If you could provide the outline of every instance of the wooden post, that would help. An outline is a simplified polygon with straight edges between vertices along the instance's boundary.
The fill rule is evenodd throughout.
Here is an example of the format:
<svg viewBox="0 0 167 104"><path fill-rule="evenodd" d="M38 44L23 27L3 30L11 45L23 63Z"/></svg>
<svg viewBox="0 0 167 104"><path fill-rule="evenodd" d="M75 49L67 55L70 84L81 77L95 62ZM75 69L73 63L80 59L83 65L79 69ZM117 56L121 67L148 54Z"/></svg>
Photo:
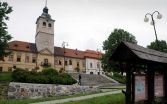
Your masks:
<svg viewBox="0 0 167 104"><path fill-rule="evenodd" d="M149 65L148 67L147 74L148 90L148 99L147 104L154 104L155 99L154 98L155 92L154 94L155 91L154 90L155 86L154 88L154 82L155 72L152 66Z"/></svg>
<svg viewBox="0 0 167 104"><path fill-rule="evenodd" d="M165 104L167 104L167 66L165 66L164 69L164 96Z"/></svg>
<svg viewBox="0 0 167 104"><path fill-rule="evenodd" d="M135 102L135 76L133 72L132 73L132 104L136 103Z"/></svg>
<svg viewBox="0 0 167 104"><path fill-rule="evenodd" d="M131 76L131 67L129 63L127 63L126 68L126 95L125 93L126 100L126 104L132 104L132 100L131 93L132 95L131 90L131 81L132 83L131 79L132 81Z"/></svg>

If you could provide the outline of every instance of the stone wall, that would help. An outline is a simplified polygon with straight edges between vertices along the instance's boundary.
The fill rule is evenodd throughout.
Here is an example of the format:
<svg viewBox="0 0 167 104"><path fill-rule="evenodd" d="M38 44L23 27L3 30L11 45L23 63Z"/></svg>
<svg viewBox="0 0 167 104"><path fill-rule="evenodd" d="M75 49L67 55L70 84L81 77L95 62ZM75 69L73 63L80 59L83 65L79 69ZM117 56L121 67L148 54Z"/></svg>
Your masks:
<svg viewBox="0 0 167 104"><path fill-rule="evenodd" d="M9 85L8 94L8 98L11 99L19 99L36 98L45 97L56 96L67 95L71 95L81 93L91 93L97 92L101 91L96 86L92 87L87 86L71 85L62 85L46 84L39 84L25 83L21 83L11 82Z"/></svg>

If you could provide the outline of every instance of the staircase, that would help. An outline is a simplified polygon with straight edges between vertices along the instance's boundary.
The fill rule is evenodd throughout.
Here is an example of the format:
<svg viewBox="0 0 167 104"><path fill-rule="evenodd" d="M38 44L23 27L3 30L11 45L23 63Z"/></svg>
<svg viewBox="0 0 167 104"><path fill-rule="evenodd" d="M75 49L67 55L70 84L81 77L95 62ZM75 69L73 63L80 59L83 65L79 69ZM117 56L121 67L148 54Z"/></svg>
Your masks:
<svg viewBox="0 0 167 104"><path fill-rule="evenodd" d="M96 86L105 87L112 86L120 84L119 83L111 79L104 77L104 75L89 74L81 74L81 85L86 86ZM77 73L70 73L70 74L74 79L78 80L78 78L79 74Z"/></svg>

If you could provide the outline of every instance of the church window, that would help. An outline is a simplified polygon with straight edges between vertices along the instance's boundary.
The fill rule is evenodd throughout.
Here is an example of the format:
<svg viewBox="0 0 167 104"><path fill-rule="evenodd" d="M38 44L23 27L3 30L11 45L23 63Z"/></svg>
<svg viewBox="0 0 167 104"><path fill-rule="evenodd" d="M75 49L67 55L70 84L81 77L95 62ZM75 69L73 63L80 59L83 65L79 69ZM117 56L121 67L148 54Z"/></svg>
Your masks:
<svg viewBox="0 0 167 104"><path fill-rule="evenodd" d="M94 67L93 66L92 62L91 64L90 62L90 68Z"/></svg>
<svg viewBox="0 0 167 104"><path fill-rule="evenodd" d="M46 22L43 22L43 26L46 26Z"/></svg>
<svg viewBox="0 0 167 104"><path fill-rule="evenodd" d="M32 63L36 63L36 55L33 54L32 57Z"/></svg>
<svg viewBox="0 0 167 104"><path fill-rule="evenodd" d="M21 53L18 53L17 56L17 62L21 62Z"/></svg>
<svg viewBox="0 0 167 104"><path fill-rule="evenodd" d="M36 58L34 56L32 59L32 63L36 63Z"/></svg>
<svg viewBox="0 0 167 104"><path fill-rule="evenodd" d="M80 66L78 61L77 63L77 67L79 67Z"/></svg>
<svg viewBox="0 0 167 104"><path fill-rule="evenodd" d="M59 65L62 65L62 63L59 59Z"/></svg>
<svg viewBox="0 0 167 104"><path fill-rule="evenodd" d="M67 66L67 61L65 61L65 65Z"/></svg>
<svg viewBox="0 0 167 104"><path fill-rule="evenodd" d="M72 65L72 60L69 60L69 65Z"/></svg>
<svg viewBox="0 0 167 104"><path fill-rule="evenodd" d="M26 56L25 58L25 62L28 63L29 61L29 56Z"/></svg>
<svg viewBox="0 0 167 104"><path fill-rule="evenodd" d="M46 63L48 63L48 59L44 59L44 63L48 64Z"/></svg>
<svg viewBox="0 0 167 104"><path fill-rule="evenodd" d="M13 54L9 55L9 57L8 61L13 61Z"/></svg>
<svg viewBox="0 0 167 104"><path fill-rule="evenodd" d="M49 22L48 27L52 27L51 22L50 24Z"/></svg>
<svg viewBox="0 0 167 104"><path fill-rule="evenodd" d="M97 68L100 68L100 65L98 61L97 66Z"/></svg>

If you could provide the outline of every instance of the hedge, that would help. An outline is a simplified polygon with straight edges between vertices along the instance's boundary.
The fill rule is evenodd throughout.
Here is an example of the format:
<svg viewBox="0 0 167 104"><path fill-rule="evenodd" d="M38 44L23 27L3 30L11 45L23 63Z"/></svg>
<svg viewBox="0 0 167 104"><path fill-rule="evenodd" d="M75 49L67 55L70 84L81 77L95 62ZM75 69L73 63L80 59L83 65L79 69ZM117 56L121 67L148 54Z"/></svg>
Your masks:
<svg viewBox="0 0 167 104"><path fill-rule="evenodd" d="M27 71L23 69L17 69L13 71L12 76L13 81L18 82L29 83L33 83L48 84L57 84L70 85L75 83L78 82L71 77L71 76L66 73L58 73L55 69L51 68L46 68L48 69L43 69L42 72Z"/></svg>

